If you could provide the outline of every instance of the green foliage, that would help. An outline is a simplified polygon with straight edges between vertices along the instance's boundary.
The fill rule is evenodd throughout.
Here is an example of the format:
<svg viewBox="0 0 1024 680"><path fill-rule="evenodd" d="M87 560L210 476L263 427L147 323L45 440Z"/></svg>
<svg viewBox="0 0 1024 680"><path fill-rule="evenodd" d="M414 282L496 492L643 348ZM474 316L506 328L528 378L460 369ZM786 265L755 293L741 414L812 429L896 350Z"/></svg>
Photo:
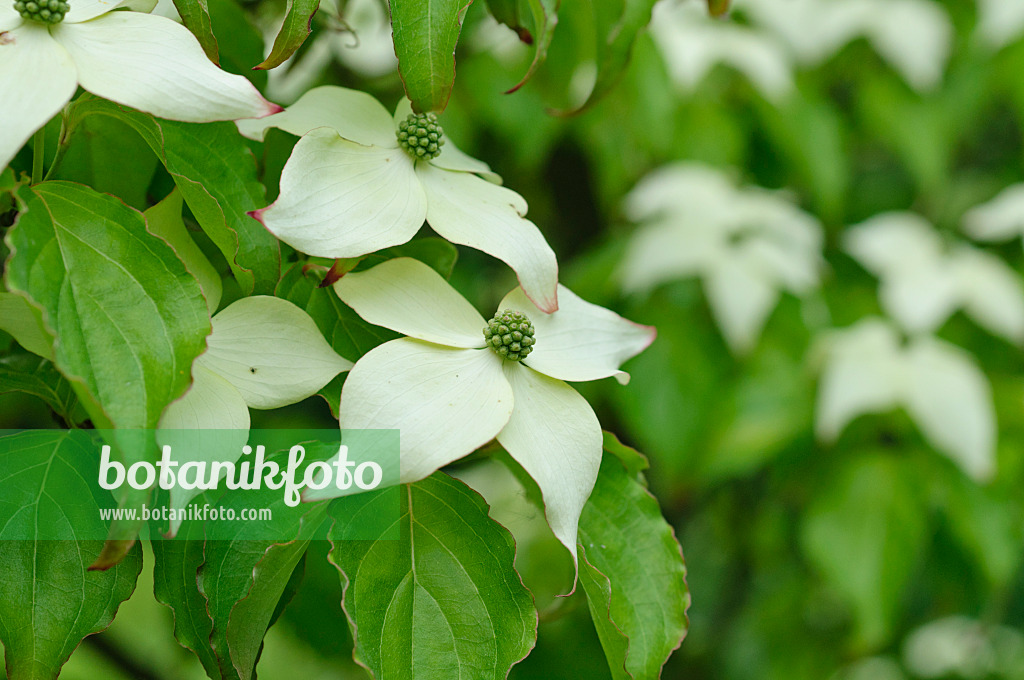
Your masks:
<svg viewBox="0 0 1024 680"><path fill-rule="evenodd" d="M277 540L265 540L266 525L185 521L176 540L161 540L162 523L149 524L154 599L143 586L139 522L115 523L109 543L96 540L98 498L80 482L95 475L95 455L50 427L112 427L116 445L137 428L155 428L169 404L187 394L215 312L248 295L276 295L307 312L334 352L354 362L400 334L368 323L340 300L331 283L396 257L415 257L435 269L480 310L492 310L517 281L508 268L478 251L458 248L425 231L403 245L336 262L283 247L250 213L277 199L279 176L297 138L274 130L261 142L244 139L233 122L196 124L165 120L82 91L0 170L0 424L37 429L0 439L0 475L30 511L0 504L0 532L30 533L36 540L0 541L0 634L10 678L208 678L302 677L749 680L1018 678L1024 644L1024 396L1019 347L957 311L935 327L901 334L901 343L929 335L958 348L984 378L996 423L992 478L974 479L941 454L909 412L868 407L829 442L816 429L830 332L886 313L886 287L844 249L848 227L888 211L913 211L929 221L950 251L965 242L1008 266L1010 288L1024 289L1019 227L1005 226L997 239L974 238L967 227L970 211L1024 180L1024 42L1006 17L991 27L990 3L944 0L874 4L872 11L842 19L852 38L815 54L798 52L825 31L787 32L762 17L769 0L691 2L514 0L458 1L174 0L184 22L212 61L247 78L269 99L286 106L317 84L343 85L374 94L390 112L404 93L418 112L432 112L464 152L489 164L529 205L529 216L558 254L560 282L585 299L659 330L655 343L627 364L628 387L606 380L576 384L606 430L600 473L579 522L577 583L570 554L550 531L536 483L493 442L428 479L290 509L277 491L208 493L195 499L234 508L271 507ZM821 223L815 286L801 293L779 289L756 343L743 353L727 344L706 267L640 291L623 290L623 260L640 228L624 198L649 172L677 162L701 163L738 186L762 188ZM904 70L929 54L917 20L865 31L908 5L924 3L949 23L951 51L931 85L914 84ZM335 428L347 372L340 373L310 401L249 415L254 426ZM913 654L922 636L948 620L967 622L928 649L967 650L963 666L929 674ZM699 28L676 42L697 59L678 69L651 14L684 6ZM772 93L752 74L779 55L787 87ZM79 501L77 534L49 501L61 495ZM693 195L680 203L700 214L700 235L712 229L716 213ZM118 450L130 461L155 458L153 442ZM725 245L732 247L760 224L756 210ZM900 271L918 271L923 253L899 252ZM399 68L364 57L380 40ZM126 493L120 507L137 507L148 495ZM682 256L703 252L682 241L672 247ZM398 507L398 525L374 523ZM378 26L372 8L391 11ZM752 34L762 51L744 51ZM735 268L731 281L758 268Z"/></svg>
<svg viewBox="0 0 1024 680"><path fill-rule="evenodd" d="M477 494L459 482L441 473L402 488L400 536L369 541L336 543L330 558L343 574L344 606L356 644L356 658L377 677L430 678L455 675L497 679L506 677L511 666L527 655L535 643L537 617L532 598L513 567L514 543L510 534L487 517L487 506ZM331 539L344 536L346 523L359 521L359 511L351 511L352 503L362 504L359 495L333 503Z"/></svg>
<svg viewBox="0 0 1024 680"><path fill-rule="evenodd" d="M686 569L673 530L663 519L657 504L635 473L631 474L614 458L605 456L596 485L580 520L580 581L587 595L588 605L614 678L657 678L666 660L682 641L687 629L685 613L690 598L685 579Z"/></svg>
<svg viewBox="0 0 1024 680"><path fill-rule="evenodd" d="M455 48L461 28L461 14L464 4L458 0L389 0L396 51L399 61L399 67L406 94L412 103L414 111L422 113L443 111L447 105L455 77Z"/></svg>
<svg viewBox="0 0 1024 680"><path fill-rule="evenodd" d="M47 323L61 340L54 352L55 362L64 374L78 379L76 390L94 423L125 428L155 428L166 405L183 393L189 381L191 363L200 352L211 327L198 284L167 244L147 232L143 216L117 200L80 185L64 182L47 182L18 192L24 208L8 236L12 254L7 266L6 283L10 289L23 292L43 308Z"/></svg>
<svg viewBox="0 0 1024 680"><path fill-rule="evenodd" d="M160 120L97 98L83 97L77 101L68 116L66 140L69 146L75 143L75 131L80 122L94 115L109 116L132 127L146 142L174 180L198 223L223 254L243 291L247 293L264 294L271 292L279 277L280 255L277 241L246 213L262 206L264 190L256 177L256 170L252 155L232 124L191 124Z"/></svg>
<svg viewBox="0 0 1024 680"><path fill-rule="evenodd" d="M266 59L254 68L263 69L272 69L278 67L296 52L310 34L312 21L319 7L319 0L288 0L285 20L276 38L271 52Z"/></svg>
<svg viewBox="0 0 1024 680"><path fill-rule="evenodd" d="M36 431L0 437L0 456L8 501L0 511L0 523L7 538L0 541L0 566L7 576L0 585L0 638L5 648L7 676L13 680L44 680L58 677L61 668L84 637L104 630L112 621L119 605L132 594L142 563L139 545L127 553L120 563L106 571L86 571L103 549L103 541L81 537L95 534L100 521L97 503L83 477L94 474L89 450L81 445L80 440L55 431ZM74 493L79 500L73 518L53 499ZM15 489L24 499L9 498Z"/></svg>

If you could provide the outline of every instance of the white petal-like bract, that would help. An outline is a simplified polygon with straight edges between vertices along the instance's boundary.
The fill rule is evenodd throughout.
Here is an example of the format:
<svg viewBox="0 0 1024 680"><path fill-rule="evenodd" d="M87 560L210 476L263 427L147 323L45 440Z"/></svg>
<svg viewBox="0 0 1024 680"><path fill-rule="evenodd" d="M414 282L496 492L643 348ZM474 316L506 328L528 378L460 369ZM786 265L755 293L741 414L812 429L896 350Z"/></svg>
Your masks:
<svg viewBox="0 0 1024 680"><path fill-rule="evenodd" d="M523 289L540 309L550 312L558 309L557 294L558 265L554 253L535 224L525 218L527 203L518 193L469 173L443 170L430 164L418 163L416 171L427 197L427 221L436 232L451 242L476 248L506 263L514 270Z"/></svg>
<svg viewBox="0 0 1024 680"><path fill-rule="evenodd" d="M995 445L997 429L991 390L984 374L966 351L931 336L917 336L904 346L894 328L877 319L866 319L850 328L835 332L828 340L827 360L822 373L817 406L817 432L824 440L834 440L848 423L859 415L884 412L903 406L931 445L946 455L976 480L989 480L995 472Z"/></svg>
<svg viewBox="0 0 1024 680"><path fill-rule="evenodd" d="M227 380L240 392L248 406L259 409L271 409L298 402L314 394L341 372L352 368L352 363L336 354L324 339L315 323L306 312L287 300L268 296L251 296L236 301L212 318L213 330L207 341L208 351L198 358L197 362Z"/></svg>
<svg viewBox="0 0 1024 680"><path fill-rule="evenodd" d="M843 239L843 248L880 279L879 294L883 309L906 330L912 332L932 332L940 328L955 311L960 309L990 331L1016 343L1024 342L1024 283L1001 259L962 243L947 247L937 231L922 217L909 213L886 213L872 218L848 230Z"/></svg>
<svg viewBox="0 0 1024 680"><path fill-rule="evenodd" d="M549 314L541 311L528 299L521 288L513 289L500 303L498 310L512 309L524 313L534 325L536 332L534 349L522 362L535 370L554 378L571 381L590 381L613 376L622 384L628 383L629 375L620 369L621 364L641 352L655 340L655 328L634 323L603 307L585 301L560 284L559 289L560 306L558 310Z"/></svg>
<svg viewBox="0 0 1024 680"><path fill-rule="evenodd" d="M362 357L346 378L338 417L342 429L400 429L401 481L405 483L425 478L441 467L470 453L494 438L510 418L513 408L513 391L502 371L502 360L489 349L454 349L406 337L381 344Z"/></svg>
<svg viewBox="0 0 1024 680"><path fill-rule="evenodd" d="M596 481L601 462L603 437L600 424L588 402L566 383L543 375L529 368L506 361L505 373L512 386L515 407L508 423L497 436L498 441L537 483L543 495L546 516L554 534L569 549L575 564L577 556L576 545L579 517Z"/></svg>
<svg viewBox="0 0 1024 680"><path fill-rule="evenodd" d="M243 136L262 141L268 129L277 128L300 137L317 128L324 127L330 128L347 140L366 146L376 146L386 148L398 148L396 133L390 113L370 93L334 86L321 86L308 91L284 111L260 119L239 121L237 125Z"/></svg>
<svg viewBox="0 0 1024 680"><path fill-rule="evenodd" d="M333 285L338 297L369 322L421 340L459 348L482 348L485 344L483 333L486 321L468 301L448 284L437 272L421 261L409 258L394 258L365 271L346 274Z"/></svg>
<svg viewBox="0 0 1024 680"><path fill-rule="evenodd" d="M17 23L11 19L12 27L0 37L0 132L0 169L6 166L31 136L61 110L74 94L78 84L76 67L67 51L52 40L47 29L32 22L21 23L21 18L10 7L4 7L5 19L13 13Z"/></svg>
<svg viewBox="0 0 1024 680"><path fill-rule="evenodd" d="M1024 236L1024 183L1009 186L990 201L969 210L965 215L963 220L965 232L975 239L983 241L1002 241Z"/></svg>
<svg viewBox="0 0 1024 680"><path fill-rule="evenodd" d="M282 173L280 196L274 204L252 214L276 237L300 251L310 255L334 258L359 257L378 250L408 242L421 227L427 214L426 197L415 173L412 159L401 149L362 145L343 138L329 128L317 128L302 137L296 145Z"/></svg>
<svg viewBox="0 0 1024 680"><path fill-rule="evenodd" d="M798 208L779 192L771 192L755 187L736 187L726 174L711 167L690 163L676 163L659 168L641 180L624 201L624 214L641 224L628 244L617 274L625 293L642 294L664 282L687 276L701 276L711 310L726 340L734 352L743 353L752 350L783 290L802 296L817 287L822 264L823 229L816 219Z"/></svg>
<svg viewBox="0 0 1024 680"><path fill-rule="evenodd" d="M163 118L188 122L207 122L266 116L281 109L261 96L256 88L244 77L224 72L208 59L196 39L186 28L165 17L118 10L81 23L59 24L50 29L51 35L70 55L77 69L79 85L94 94Z"/></svg>

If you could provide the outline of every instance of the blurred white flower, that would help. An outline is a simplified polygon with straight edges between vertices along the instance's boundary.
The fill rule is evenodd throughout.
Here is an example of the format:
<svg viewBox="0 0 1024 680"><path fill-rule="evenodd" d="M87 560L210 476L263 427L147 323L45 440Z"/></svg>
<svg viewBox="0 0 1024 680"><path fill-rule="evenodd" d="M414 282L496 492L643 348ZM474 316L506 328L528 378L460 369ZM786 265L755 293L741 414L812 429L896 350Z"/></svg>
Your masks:
<svg viewBox="0 0 1024 680"><path fill-rule="evenodd" d="M655 6L649 31L662 53L670 76L683 91L693 90L717 64L726 65L740 72L769 100L778 101L793 90L792 65L784 46L768 34L727 21L709 18L706 8L694 3L683 3L664 1Z"/></svg>
<svg viewBox="0 0 1024 680"><path fill-rule="evenodd" d="M779 194L754 187L737 188L722 172L706 166L680 163L657 169L642 180L625 199L624 212L631 221L641 224L629 243L618 273L625 293L643 293L664 282L690 276L700 276L712 311L726 340L735 352L747 352L754 347L765 323L784 290L800 295L818 286L823 235L820 223Z"/></svg>
<svg viewBox="0 0 1024 680"><path fill-rule="evenodd" d="M983 678L996 677L1019 678L1024 667L1024 634L1017 630L1006 626L990 625L962 616L952 616L930 622L911 633L904 642L903 657L907 668L917 676L924 678L946 678L952 676L967 678Z"/></svg>
<svg viewBox="0 0 1024 680"><path fill-rule="evenodd" d="M952 47L953 29L948 15L932 0L736 0L736 7L749 15L756 25L763 26L780 38L802 63L812 65L831 57L851 41L861 37L867 39L876 51L915 89L924 90L932 88L940 82Z"/></svg>
<svg viewBox="0 0 1024 680"><path fill-rule="evenodd" d="M882 308L908 332L931 332L937 330L958 308L991 332L1016 343L1024 343L1024 291L1020 277L1001 259L963 243L947 246L940 235L927 220L913 213L887 213L872 218L848 230L843 239L843 248L880 279L879 294Z"/></svg>
<svg viewBox="0 0 1024 680"><path fill-rule="evenodd" d="M576 558L577 521L595 482L602 455L602 427L588 402L564 381L591 381L613 376L624 384L629 377L619 366L643 350L654 340L655 329L630 322L608 310L584 301L560 285L561 308L550 314L538 309L518 287L505 296L490 323L434 270L418 260L397 257L364 272L348 273L333 286L339 297L367 321L409 336L376 346L356 363L345 382L339 413L341 429L401 429L401 482L414 482L496 439L539 485L552 531ZM320 492L303 495L307 500L325 497ZM485 337L484 329L496 331Z"/></svg>
<svg viewBox="0 0 1024 680"><path fill-rule="evenodd" d="M994 48L1000 48L1018 38L1024 31L1024 3L1019 0L977 0L978 18L977 30L982 39Z"/></svg>
<svg viewBox="0 0 1024 680"><path fill-rule="evenodd" d="M990 479L995 471L996 421L990 387L984 374L965 350L930 336L918 336L903 344L897 330L881 319L867 318L850 327L828 333L821 342L825 360L819 386L816 429L822 440L834 441L852 420L863 414L887 412L899 407L904 408L934 448L948 456L972 477L982 480Z"/></svg>
<svg viewBox="0 0 1024 680"><path fill-rule="evenodd" d="M1019 237L1024 238L1024 184L1016 184L1007 188L990 201L973 208L965 214L963 224L965 232L976 240L997 242Z"/></svg>

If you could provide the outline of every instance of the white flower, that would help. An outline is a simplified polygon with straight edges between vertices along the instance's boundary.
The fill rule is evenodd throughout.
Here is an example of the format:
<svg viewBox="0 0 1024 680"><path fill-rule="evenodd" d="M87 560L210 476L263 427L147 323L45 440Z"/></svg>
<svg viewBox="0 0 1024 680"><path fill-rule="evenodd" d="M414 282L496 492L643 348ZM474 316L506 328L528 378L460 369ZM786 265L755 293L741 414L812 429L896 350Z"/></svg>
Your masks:
<svg viewBox="0 0 1024 680"><path fill-rule="evenodd" d="M663 54L667 69L674 82L685 91L693 90L717 64L725 64L743 73L751 83L759 89L766 99L776 101L793 91L792 64L784 45L770 35L732 22L709 18L706 9L696 4L676 4L661 2L655 6L650 31L655 42Z"/></svg>
<svg viewBox="0 0 1024 680"><path fill-rule="evenodd" d="M204 122L265 116L281 109L263 98L244 77L223 72L208 60L194 36L184 27L167 18L130 11L113 11L130 0L68 0L70 8L62 22L50 25L24 19L9 2L0 7L0 167L5 167L33 133L47 123L70 100L79 85L96 95L168 119L192 122Z"/></svg>
<svg viewBox="0 0 1024 680"><path fill-rule="evenodd" d="M957 310L961 308L978 323L992 332L1016 343L1024 343L1024 293L1019 276L999 258L960 242L947 247L938 233L923 217L910 213L885 213L849 229L843 239L843 248L880 279L879 294L882 308L908 332L931 332L936 330Z"/></svg>
<svg viewBox="0 0 1024 680"><path fill-rule="evenodd" d="M540 486L551 530L576 558L577 521L595 482L602 455L602 429L589 403L564 381L587 381L613 376L623 383L629 378L618 366L644 349L654 340L655 329L629 322L610 311L586 302L560 285L561 308L552 315L539 310L518 287L504 298L498 308L524 314L535 328L533 351L519 362L501 358L484 339L483 330L489 323L435 271L417 260L398 257L364 272L347 274L334 285L340 298L368 321L409 336L382 344L362 357L351 370L342 393L339 415L341 429L400 429L401 482L413 482L496 439Z"/></svg>
<svg viewBox="0 0 1024 680"><path fill-rule="evenodd" d="M1017 629L956 615L929 622L909 634L904 644L903 657L906 666L916 677L925 678L984 678L988 677L1005 678L1019 677L1019 671L1024 665L1024 635Z"/></svg>
<svg viewBox="0 0 1024 680"><path fill-rule="evenodd" d="M882 58L889 62L913 88L920 90L933 88L940 82L952 47L953 29L948 15L932 0L737 0L736 7L749 14L757 25L765 27L781 39L790 51L804 64L816 64L830 57L851 41L861 36L867 39Z"/></svg>
<svg viewBox="0 0 1024 680"><path fill-rule="evenodd" d="M336 354L307 313L289 301L269 296L253 296L237 300L212 318L212 332L207 339L208 350L195 360L192 369L193 382L186 394L168 406L160 420L158 441L172 445L173 459L182 465L193 460L200 462L203 453L240 452L247 439L250 425L249 408L274 409L298 402L314 394L338 374L351 368L352 363ZM171 491L171 506L182 509L201 489L187 490L176 488ZM172 523L171 536L181 523ZM217 460L228 460L227 456L219 455Z"/></svg>
<svg viewBox="0 0 1024 680"><path fill-rule="evenodd" d="M862 414L887 412L901 406L907 411L932 446L947 455L972 477L983 480L991 478L995 470L996 423L991 390L984 375L967 352L932 336L919 336L903 345L897 330L880 319L868 318L849 328L834 332L826 338L826 361L820 383L817 408L817 432L822 439L833 442L850 421Z"/></svg>
<svg viewBox="0 0 1024 680"><path fill-rule="evenodd" d="M977 0L978 10L978 19L977 30L981 37L993 48L999 48L1010 43L1024 33L1024 3L1019 0Z"/></svg>
<svg viewBox="0 0 1024 680"><path fill-rule="evenodd" d="M747 352L755 345L770 312L775 307L783 290L803 295L817 285L821 258L822 236L819 222L778 195L754 187L736 188L722 172L704 166L680 163L664 167L644 177L627 197L624 208L627 218L642 224L629 243L618 274L627 293L645 292L664 282L688 276L701 276L709 303L723 334L735 352Z"/></svg>
<svg viewBox="0 0 1024 680"><path fill-rule="evenodd" d="M247 136L260 140L270 126L301 136L282 173L280 197L274 204L252 214L276 237L308 255L336 258L358 257L411 240L426 220L437 233L454 243L477 248L507 263L515 271L526 294L545 312L557 309L557 263L554 254L535 225L523 217L528 207L520 195L497 184L500 180L487 165L462 153L448 140L435 158L415 160L397 141L398 126L412 113L407 100L401 102L393 118L370 94L327 85L310 91L284 112L259 121L241 121L238 128Z"/></svg>
<svg viewBox="0 0 1024 680"><path fill-rule="evenodd" d="M973 208L965 214L963 222L964 229L972 238L982 241L1004 241L1017 237L1024 238L1024 183L1013 185L1007 188L990 201Z"/></svg>

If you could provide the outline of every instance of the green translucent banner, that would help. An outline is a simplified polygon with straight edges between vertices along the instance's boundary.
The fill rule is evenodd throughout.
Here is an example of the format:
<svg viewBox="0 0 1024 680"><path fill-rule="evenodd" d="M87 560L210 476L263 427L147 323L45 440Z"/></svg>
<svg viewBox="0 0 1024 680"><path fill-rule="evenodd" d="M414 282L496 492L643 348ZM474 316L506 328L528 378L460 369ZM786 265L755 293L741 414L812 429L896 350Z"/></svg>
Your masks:
<svg viewBox="0 0 1024 680"><path fill-rule="evenodd" d="M399 431L387 430L0 430L0 540L105 540L112 523L141 526L142 537L159 540L187 537L217 540L288 541L326 535L327 512L351 514L343 540L399 539Z"/></svg>

